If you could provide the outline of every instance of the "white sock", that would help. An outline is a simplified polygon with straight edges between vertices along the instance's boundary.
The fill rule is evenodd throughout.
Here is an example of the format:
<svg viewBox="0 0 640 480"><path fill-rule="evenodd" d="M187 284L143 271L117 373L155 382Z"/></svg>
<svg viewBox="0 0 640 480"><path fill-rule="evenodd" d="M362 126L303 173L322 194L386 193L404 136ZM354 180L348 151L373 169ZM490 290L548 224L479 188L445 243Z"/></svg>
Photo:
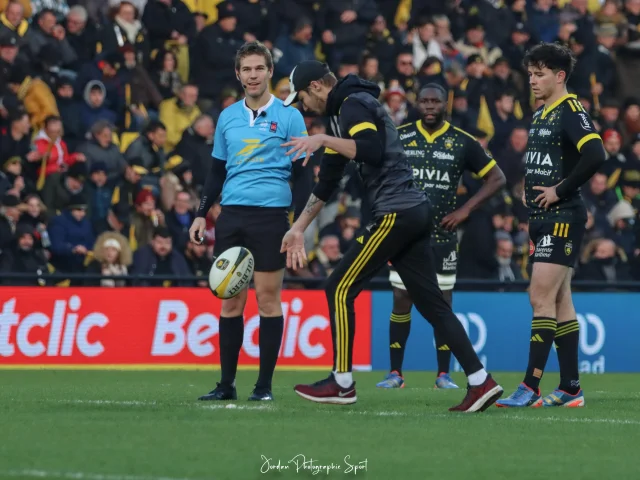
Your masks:
<svg viewBox="0 0 640 480"><path fill-rule="evenodd" d="M337 383L343 388L347 388L351 386L353 382L352 373L350 372L346 372L344 373L334 373L334 377L335 377Z"/></svg>
<svg viewBox="0 0 640 480"><path fill-rule="evenodd" d="M488 375L485 369L482 369L468 376L468 381L470 386L476 386L480 385L486 381Z"/></svg>

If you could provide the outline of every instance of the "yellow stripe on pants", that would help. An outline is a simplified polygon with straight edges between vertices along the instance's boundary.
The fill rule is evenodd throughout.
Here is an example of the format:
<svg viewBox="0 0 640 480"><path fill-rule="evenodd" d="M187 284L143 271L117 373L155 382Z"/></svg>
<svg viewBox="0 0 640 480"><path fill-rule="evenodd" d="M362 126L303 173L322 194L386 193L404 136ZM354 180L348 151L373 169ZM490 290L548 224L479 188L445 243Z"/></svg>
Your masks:
<svg viewBox="0 0 640 480"><path fill-rule="evenodd" d="M349 331L347 305L347 296L349 289L366 264L371 258L380 244L388 234L395 223L396 213L392 213L384 216L380 227L371 237L349 268L344 276L339 282L334 296L335 306L336 338L336 368L337 372L348 372L348 359Z"/></svg>

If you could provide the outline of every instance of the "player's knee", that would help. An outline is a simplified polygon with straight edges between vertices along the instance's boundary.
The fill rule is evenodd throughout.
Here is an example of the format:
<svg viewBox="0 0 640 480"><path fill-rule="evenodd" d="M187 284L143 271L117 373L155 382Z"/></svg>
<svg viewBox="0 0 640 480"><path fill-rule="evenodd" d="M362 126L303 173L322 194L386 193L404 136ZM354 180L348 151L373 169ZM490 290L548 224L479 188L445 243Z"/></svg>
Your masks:
<svg viewBox="0 0 640 480"><path fill-rule="evenodd" d="M398 315L403 315L411 312L412 306L412 302L410 297L408 291L393 287L393 312Z"/></svg>
<svg viewBox="0 0 640 480"><path fill-rule="evenodd" d="M228 299L222 300L221 316L226 317L235 317L243 315L243 313L246 301L246 292L235 297Z"/></svg>

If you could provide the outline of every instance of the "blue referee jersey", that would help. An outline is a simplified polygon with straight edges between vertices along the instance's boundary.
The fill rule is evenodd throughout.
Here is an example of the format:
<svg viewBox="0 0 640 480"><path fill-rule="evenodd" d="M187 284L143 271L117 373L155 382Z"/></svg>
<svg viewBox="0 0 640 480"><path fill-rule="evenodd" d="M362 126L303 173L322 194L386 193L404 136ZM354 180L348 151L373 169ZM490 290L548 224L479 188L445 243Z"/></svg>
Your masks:
<svg viewBox="0 0 640 480"><path fill-rule="evenodd" d="M289 182L292 168L291 156L284 155L289 148L280 146L294 137L307 136L307 130L301 113L296 108L286 108L281 101L272 95L270 101L263 107L259 109L255 118L252 110L247 107L244 100L234 103L221 113L216 129L212 156L226 162L226 179L223 185L221 205L231 205L269 207L289 207L293 201Z"/></svg>

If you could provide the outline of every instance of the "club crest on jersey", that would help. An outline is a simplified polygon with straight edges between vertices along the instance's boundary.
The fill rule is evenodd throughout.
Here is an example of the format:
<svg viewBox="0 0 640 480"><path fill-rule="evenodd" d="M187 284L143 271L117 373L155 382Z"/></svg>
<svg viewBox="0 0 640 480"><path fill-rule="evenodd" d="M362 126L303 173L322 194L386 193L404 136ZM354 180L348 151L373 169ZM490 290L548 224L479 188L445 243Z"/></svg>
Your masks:
<svg viewBox="0 0 640 480"><path fill-rule="evenodd" d="M449 137L444 140L444 145L446 149L452 149L454 145L454 141L453 138Z"/></svg>
<svg viewBox="0 0 640 480"><path fill-rule="evenodd" d="M277 122L270 122L270 129L269 127L270 132L275 133L277 130Z"/></svg>
<svg viewBox="0 0 640 480"><path fill-rule="evenodd" d="M554 122L557 117L557 112L558 111L554 112L548 118L548 122Z"/></svg>
<svg viewBox="0 0 640 480"><path fill-rule="evenodd" d="M565 243L564 251L567 256L568 256L572 253L573 247L572 243L573 242L569 241Z"/></svg>
<svg viewBox="0 0 640 480"><path fill-rule="evenodd" d="M529 256L532 256L534 254L535 250L535 246L533 242L534 241L529 240Z"/></svg>

